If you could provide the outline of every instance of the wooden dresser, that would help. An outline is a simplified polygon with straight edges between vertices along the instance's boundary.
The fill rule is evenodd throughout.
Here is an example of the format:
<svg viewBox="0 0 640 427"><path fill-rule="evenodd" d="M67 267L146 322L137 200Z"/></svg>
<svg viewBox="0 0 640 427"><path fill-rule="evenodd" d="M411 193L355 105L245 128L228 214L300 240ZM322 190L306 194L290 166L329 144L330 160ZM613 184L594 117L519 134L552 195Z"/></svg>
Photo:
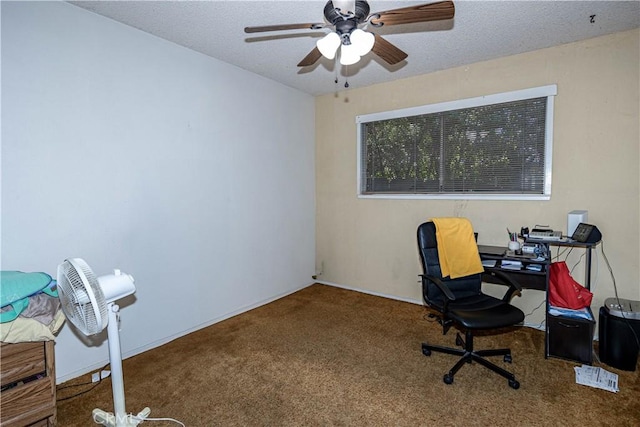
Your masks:
<svg viewBox="0 0 640 427"><path fill-rule="evenodd" d="M40 341L11 344L2 342L0 349L0 365L2 390L0 396L0 427L51 426L56 426L56 395L54 349L54 341Z"/></svg>

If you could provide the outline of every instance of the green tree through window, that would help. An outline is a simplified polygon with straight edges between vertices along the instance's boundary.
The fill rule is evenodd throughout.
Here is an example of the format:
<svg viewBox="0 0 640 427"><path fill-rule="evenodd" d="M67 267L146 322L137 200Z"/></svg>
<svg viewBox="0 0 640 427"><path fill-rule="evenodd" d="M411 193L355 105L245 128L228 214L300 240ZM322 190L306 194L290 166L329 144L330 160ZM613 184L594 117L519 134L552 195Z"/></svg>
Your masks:
<svg viewBox="0 0 640 427"><path fill-rule="evenodd" d="M360 191L362 195L392 194L517 195L544 195L550 187L546 181L551 163L546 161L548 143L548 96L498 103L369 121L363 120L360 124Z"/></svg>

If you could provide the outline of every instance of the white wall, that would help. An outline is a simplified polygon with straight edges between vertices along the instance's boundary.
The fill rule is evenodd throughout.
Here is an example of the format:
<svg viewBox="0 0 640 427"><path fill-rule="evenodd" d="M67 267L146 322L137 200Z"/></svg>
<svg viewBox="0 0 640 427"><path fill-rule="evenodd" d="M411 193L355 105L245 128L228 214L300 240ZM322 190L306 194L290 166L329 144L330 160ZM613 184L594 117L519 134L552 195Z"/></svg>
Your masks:
<svg viewBox="0 0 640 427"><path fill-rule="evenodd" d="M122 304L122 349L125 356L135 354L193 330L309 285L315 267L314 98L240 69L67 4L56 2L2 3L2 270L44 271L55 276L56 266L68 257L83 257L99 276L117 267L135 276L137 288L136 299ZM57 375L59 382L92 370L108 361L106 342L86 346L67 322L56 341Z"/></svg>

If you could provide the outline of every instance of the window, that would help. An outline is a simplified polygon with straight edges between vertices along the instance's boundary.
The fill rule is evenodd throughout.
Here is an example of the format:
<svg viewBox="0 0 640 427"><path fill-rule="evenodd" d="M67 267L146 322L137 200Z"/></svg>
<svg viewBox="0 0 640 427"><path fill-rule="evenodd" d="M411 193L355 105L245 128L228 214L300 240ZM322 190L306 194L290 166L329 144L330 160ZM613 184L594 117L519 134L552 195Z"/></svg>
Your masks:
<svg viewBox="0 0 640 427"><path fill-rule="evenodd" d="M545 200L550 198L553 109L553 100L557 90L555 85L457 101L360 116L356 118L358 133L358 184L360 197L474 199L526 199Z"/></svg>

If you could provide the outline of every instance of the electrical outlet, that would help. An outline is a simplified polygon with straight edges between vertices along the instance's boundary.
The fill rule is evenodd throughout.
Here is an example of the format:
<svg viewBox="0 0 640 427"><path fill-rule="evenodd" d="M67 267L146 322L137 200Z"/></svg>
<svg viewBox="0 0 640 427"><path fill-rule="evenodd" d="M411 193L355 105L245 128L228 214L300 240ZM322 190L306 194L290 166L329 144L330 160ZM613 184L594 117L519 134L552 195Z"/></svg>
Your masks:
<svg viewBox="0 0 640 427"><path fill-rule="evenodd" d="M94 372L92 375L92 383L94 383L102 380L109 377L111 372L108 370L103 370L99 372Z"/></svg>

